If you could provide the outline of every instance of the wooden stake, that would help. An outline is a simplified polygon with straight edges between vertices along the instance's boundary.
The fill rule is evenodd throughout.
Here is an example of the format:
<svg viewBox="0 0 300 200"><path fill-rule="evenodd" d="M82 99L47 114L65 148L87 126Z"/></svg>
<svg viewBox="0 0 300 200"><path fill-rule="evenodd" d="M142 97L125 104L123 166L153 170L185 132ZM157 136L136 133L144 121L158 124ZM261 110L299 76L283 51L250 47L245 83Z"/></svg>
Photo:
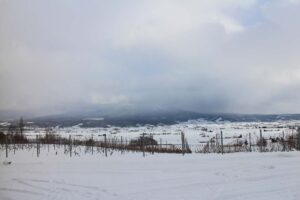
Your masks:
<svg viewBox="0 0 300 200"><path fill-rule="evenodd" d="M251 133L249 133L249 151L251 152L252 151L251 140Z"/></svg>
<svg viewBox="0 0 300 200"><path fill-rule="evenodd" d="M145 150L144 139L145 133L143 133L142 138L142 145L143 157L145 157Z"/></svg>
<svg viewBox="0 0 300 200"><path fill-rule="evenodd" d="M185 145L184 141L186 140L184 140L185 136L184 138L184 134L185 133L181 132L181 136L182 148L182 154L184 157L185 151Z"/></svg>
<svg viewBox="0 0 300 200"><path fill-rule="evenodd" d="M8 135L6 135L5 139L6 137L5 142L6 146L5 144L6 148L6 158L8 158L8 137L7 139Z"/></svg>
<svg viewBox="0 0 300 200"><path fill-rule="evenodd" d="M262 130L260 128L260 152L262 152L263 139L262 136Z"/></svg>
<svg viewBox="0 0 300 200"><path fill-rule="evenodd" d="M72 144L71 135L69 135L69 147L70 153L70 157L72 157Z"/></svg>
<svg viewBox="0 0 300 200"><path fill-rule="evenodd" d="M221 153L223 154L224 153L223 142L223 132L221 130Z"/></svg>
<svg viewBox="0 0 300 200"><path fill-rule="evenodd" d="M105 155L107 158L107 141L106 134L102 135L104 136L105 150Z"/></svg>

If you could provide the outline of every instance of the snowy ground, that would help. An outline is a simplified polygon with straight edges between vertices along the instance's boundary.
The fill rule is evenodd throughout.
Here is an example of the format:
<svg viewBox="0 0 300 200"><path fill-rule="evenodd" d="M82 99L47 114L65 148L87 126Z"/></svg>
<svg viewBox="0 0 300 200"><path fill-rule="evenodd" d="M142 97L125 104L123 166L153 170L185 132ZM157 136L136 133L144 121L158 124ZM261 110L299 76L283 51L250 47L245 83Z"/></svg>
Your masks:
<svg viewBox="0 0 300 200"><path fill-rule="evenodd" d="M11 165L4 165L4 151L0 155L0 200L15 200L68 199L72 200L93 199L105 200L116 199L128 200L161 199L181 200L185 199L224 200L232 200L237 199L246 200L250 199L259 200L263 199L268 200L300 200L300 152L247 153L238 153L222 155L218 154L203 154L179 155L161 154L149 155L144 158L141 153L127 153L123 155L116 153L106 158L101 154L84 154L70 158L59 150L56 156L52 147L49 152L44 148L37 159L35 149L19 151L14 156L10 151L9 158Z"/></svg>
<svg viewBox="0 0 300 200"><path fill-rule="evenodd" d="M198 150L196 149L201 149L212 137L217 137L220 144L220 132L222 131L225 145L235 143L237 143L237 138L242 141L247 140L249 144L249 135L251 135L251 144L255 145L260 136L260 131L262 131L262 135L265 139L274 138L280 138L285 137L285 139L296 132L295 127L300 126L300 121L295 120L287 121L265 122L211 122L200 120L192 120L172 125L161 125L155 126L149 125L129 127L114 127L112 126L104 128L83 128L79 126L67 127L68 128L52 127L52 133L68 138L70 134L73 139L87 139L93 137L94 140L99 141L103 141L104 139L103 134L106 134L108 138L114 138L128 142L132 139L140 136L144 133L147 135L151 135L158 143L165 144L171 144L181 146L181 132L184 132L188 143L193 152ZM42 135L46 132L44 128L26 128L26 135L30 138L34 138L37 134Z"/></svg>

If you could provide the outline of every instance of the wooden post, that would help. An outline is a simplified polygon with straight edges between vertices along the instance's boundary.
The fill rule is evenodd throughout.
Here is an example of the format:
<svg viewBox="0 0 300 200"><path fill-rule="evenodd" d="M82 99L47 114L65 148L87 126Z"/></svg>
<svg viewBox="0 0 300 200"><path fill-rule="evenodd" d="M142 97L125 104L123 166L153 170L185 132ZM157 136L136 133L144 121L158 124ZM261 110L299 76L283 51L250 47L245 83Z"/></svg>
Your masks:
<svg viewBox="0 0 300 200"><path fill-rule="evenodd" d="M185 147L186 151L190 150L186 137L185 139Z"/></svg>
<svg viewBox="0 0 300 200"><path fill-rule="evenodd" d="M283 130L283 137L282 141L283 145L283 151L287 150L286 149L285 142L285 135Z"/></svg>
<svg viewBox="0 0 300 200"><path fill-rule="evenodd" d="M153 141L150 142L152 142L151 146L152 150L152 154L154 154L154 145ZM152 140L153 139L153 135L151 135Z"/></svg>
<svg viewBox="0 0 300 200"><path fill-rule="evenodd" d="M297 150L300 150L300 127L298 127L297 141Z"/></svg>
<svg viewBox="0 0 300 200"><path fill-rule="evenodd" d="M166 145L165 143L166 147L166 151L168 148L168 144L166 139Z"/></svg>
<svg viewBox="0 0 300 200"><path fill-rule="evenodd" d="M93 133L92 136L92 145L91 143L92 147L92 156L93 154L93 148L94 144Z"/></svg>
<svg viewBox="0 0 300 200"><path fill-rule="evenodd" d="M72 157L72 139L70 134L69 137L69 147L70 153L70 157Z"/></svg>
<svg viewBox="0 0 300 200"><path fill-rule="evenodd" d="M50 135L46 134L46 140L48 152L49 154L49 136Z"/></svg>
<svg viewBox="0 0 300 200"><path fill-rule="evenodd" d="M223 142L223 132L221 130L221 153L223 154L224 153Z"/></svg>
<svg viewBox="0 0 300 200"><path fill-rule="evenodd" d="M160 137L160 151L162 148L162 139Z"/></svg>
<svg viewBox="0 0 300 200"><path fill-rule="evenodd" d="M107 158L107 141L106 134L102 135L104 136L105 150L105 155Z"/></svg>
<svg viewBox="0 0 300 200"><path fill-rule="evenodd" d="M6 134L5 140L6 154L6 158L8 158L8 137L7 139L8 135Z"/></svg>
<svg viewBox="0 0 300 200"><path fill-rule="evenodd" d="M37 153L37 157L39 157L39 148L38 139L38 135L36 135L36 143Z"/></svg>
<svg viewBox="0 0 300 200"><path fill-rule="evenodd" d="M185 151L185 139L184 134L185 133L181 132L181 136L182 148L182 154L184 157Z"/></svg>
<svg viewBox="0 0 300 200"><path fill-rule="evenodd" d="M121 150L121 153L123 153L123 139L121 135L121 139L120 141L121 145L120 143Z"/></svg>
<svg viewBox="0 0 300 200"><path fill-rule="evenodd" d="M38 145L39 149L38 147L39 152L38 150L39 154L40 155L40 137L38 135Z"/></svg>
<svg viewBox="0 0 300 200"><path fill-rule="evenodd" d="M263 139L262 136L262 130L260 128L260 152L262 152Z"/></svg>
<svg viewBox="0 0 300 200"><path fill-rule="evenodd" d="M249 133L249 151L251 152L252 151L251 140L251 133Z"/></svg>
<svg viewBox="0 0 300 200"><path fill-rule="evenodd" d="M142 136L142 145L143 157L145 157L145 146L144 141L145 133L143 133Z"/></svg>
<svg viewBox="0 0 300 200"><path fill-rule="evenodd" d="M215 146L214 144L215 148L215 150L218 154L219 150L220 145L221 147L218 135L220 134L216 134L215 137Z"/></svg>
<svg viewBox="0 0 300 200"><path fill-rule="evenodd" d="M15 145L15 140L13 138L13 143L14 155L15 155L16 146Z"/></svg>

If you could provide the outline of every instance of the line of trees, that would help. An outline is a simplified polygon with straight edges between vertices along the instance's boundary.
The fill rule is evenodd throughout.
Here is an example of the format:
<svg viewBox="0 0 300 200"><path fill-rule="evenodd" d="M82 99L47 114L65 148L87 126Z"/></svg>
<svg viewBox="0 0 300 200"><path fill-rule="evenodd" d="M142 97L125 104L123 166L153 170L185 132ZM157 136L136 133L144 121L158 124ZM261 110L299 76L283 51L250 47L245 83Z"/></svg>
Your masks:
<svg viewBox="0 0 300 200"><path fill-rule="evenodd" d="M9 125L7 132L7 138L4 133L5 132L0 132L0 141L2 144L6 142L5 140L9 140L12 141L17 144L20 143L27 143L28 141L28 140L24 134L24 130L25 126L23 118L21 117L17 123Z"/></svg>

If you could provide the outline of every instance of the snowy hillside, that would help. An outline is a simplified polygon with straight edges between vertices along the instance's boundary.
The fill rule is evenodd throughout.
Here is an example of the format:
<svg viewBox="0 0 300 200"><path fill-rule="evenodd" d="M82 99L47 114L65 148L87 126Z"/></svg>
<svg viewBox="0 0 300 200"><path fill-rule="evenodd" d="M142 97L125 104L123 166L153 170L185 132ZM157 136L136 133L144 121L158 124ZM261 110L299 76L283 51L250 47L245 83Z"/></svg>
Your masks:
<svg viewBox="0 0 300 200"><path fill-rule="evenodd" d="M38 159L33 151L20 151L10 157L12 165L3 165L4 158L1 152L0 179L0 199L7 200L22 200L26 199L35 200L62 200L102 199L109 200L150 200L154 199L161 200L170 199L175 200L190 199L221 200L283 200L300 200L299 180L300 174L299 166L300 160L300 152L259 153L242 153L221 155L217 154L193 154L184 156L163 154L148 155L144 158L139 154L132 153L123 155L114 154L107 158L100 154L92 156L88 154L70 158L60 151L55 155L52 147L49 153L44 149Z"/></svg>
<svg viewBox="0 0 300 200"><path fill-rule="evenodd" d="M50 200L80 200L84 199L125 200L168 199L177 200L187 199L230 200L283 200L300 200L299 182L300 172L299 168L300 158L300 152L292 148L282 148L280 141L272 142L270 138L286 137L297 132L295 128L299 125L299 121L255 122L210 122L197 120L171 125L161 125L155 126L149 125L129 127L122 127L110 126L103 128L83 128L79 125L67 128L53 127L49 129L26 127L25 135L29 138L36 138L50 132L54 134L66 138L79 139L93 138L94 141L103 141L103 134L107 134L107 139L121 138L125 141L139 137L143 134L152 136L159 144L160 149L166 143L180 146L182 131L194 153L183 155L179 154L157 153L146 152L143 158L143 152L87 145L83 146L70 142L70 147L68 143L44 143L37 140L29 140L27 144L2 143L0 150L0 199L7 200L41 199ZM248 140L248 135L253 136L250 144L242 144L246 148L243 153L219 154L215 153L205 154L197 152L197 148L202 146L218 136L222 130L225 145ZM263 137L272 144L266 148L276 147L270 152L258 153L256 141L260 136L260 130ZM6 159L6 148L8 155Z"/></svg>

